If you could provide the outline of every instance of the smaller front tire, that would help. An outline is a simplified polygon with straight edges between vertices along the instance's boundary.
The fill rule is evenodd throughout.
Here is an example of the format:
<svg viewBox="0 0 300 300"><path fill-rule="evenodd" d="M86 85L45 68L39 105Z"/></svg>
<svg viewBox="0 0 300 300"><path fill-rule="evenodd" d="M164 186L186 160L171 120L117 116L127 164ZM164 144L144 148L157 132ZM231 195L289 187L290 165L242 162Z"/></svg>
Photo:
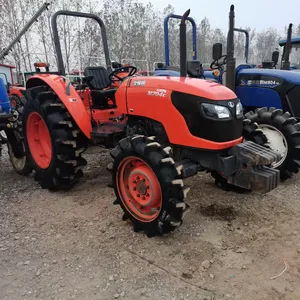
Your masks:
<svg viewBox="0 0 300 300"><path fill-rule="evenodd" d="M133 223L135 231L144 230L149 237L166 234L173 231L181 225L184 213L187 207L184 201L189 188L185 187L180 177L180 172L176 167L174 161L170 155L171 147L162 148L160 144L153 139L138 135L131 137L127 137L120 141L116 148L111 151L111 155L114 160L112 171L114 190L117 198L114 204L119 204L124 212L123 220L130 219Z"/></svg>
<svg viewBox="0 0 300 300"><path fill-rule="evenodd" d="M262 108L258 108L254 111L256 112L250 111L245 116L249 123L258 125L258 131L262 132L266 138L266 142L260 144L272 150L277 151L280 155L281 159L273 164L273 168L279 169L281 180L285 180L292 177L293 173L298 173L300 168L300 125L294 117L293 118L289 112L284 112L280 109L275 109L274 107L268 108L264 107ZM257 142L254 135L250 135L245 139Z"/></svg>

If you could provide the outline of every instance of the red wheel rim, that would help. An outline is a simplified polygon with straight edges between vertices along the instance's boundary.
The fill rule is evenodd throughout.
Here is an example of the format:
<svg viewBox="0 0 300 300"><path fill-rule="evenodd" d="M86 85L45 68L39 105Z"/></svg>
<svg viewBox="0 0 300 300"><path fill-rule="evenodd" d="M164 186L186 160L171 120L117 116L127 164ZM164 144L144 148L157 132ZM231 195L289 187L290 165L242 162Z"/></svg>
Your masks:
<svg viewBox="0 0 300 300"><path fill-rule="evenodd" d="M142 159L135 157L126 157L120 164L117 173L117 188L122 202L128 212L141 222L151 222L157 218L161 210L162 202L162 194L159 182L154 172Z"/></svg>
<svg viewBox="0 0 300 300"><path fill-rule="evenodd" d="M10 101L12 106L16 109L17 107L17 103L15 99L11 99Z"/></svg>
<svg viewBox="0 0 300 300"><path fill-rule="evenodd" d="M33 158L36 163L40 168L44 169L48 168L51 162L52 154L52 146L50 134L46 124L41 115L33 111L29 116L27 122L26 131L27 129L27 138L29 146L30 151Z"/></svg>

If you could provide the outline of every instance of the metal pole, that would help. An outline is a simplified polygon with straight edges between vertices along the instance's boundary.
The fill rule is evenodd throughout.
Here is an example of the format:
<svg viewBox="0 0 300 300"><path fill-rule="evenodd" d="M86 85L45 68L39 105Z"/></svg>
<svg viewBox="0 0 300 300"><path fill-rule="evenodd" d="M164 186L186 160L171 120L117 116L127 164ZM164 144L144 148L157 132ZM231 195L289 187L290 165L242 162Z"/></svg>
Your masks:
<svg viewBox="0 0 300 300"><path fill-rule="evenodd" d="M235 68L234 47L234 26L235 20L234 5L231 5L230 9L229 18L229 29L227 39L227 53L226 74L226 86L232 90L234 91L235 89Z"/></svg>
<svg viewBox="0 0 300 300"><path fill-rule="evenodd" d="M12 48L17 42L20 42L20 39L33 24L33 23L38 21L38 17L47 9L50 4L50 3L45 2L42 6L35 14L27 23L21 31L14 39L0 54L0 60L3 60L5 56L9 54L9 52Z"/></svg>

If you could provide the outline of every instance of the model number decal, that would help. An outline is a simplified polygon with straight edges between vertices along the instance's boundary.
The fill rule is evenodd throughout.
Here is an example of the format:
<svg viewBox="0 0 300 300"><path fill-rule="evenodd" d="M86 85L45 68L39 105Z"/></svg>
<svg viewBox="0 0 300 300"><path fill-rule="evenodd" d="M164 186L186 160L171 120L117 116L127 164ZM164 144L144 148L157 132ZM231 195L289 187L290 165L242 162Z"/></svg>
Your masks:
<svg viewBox="0 0 300 300"><path fill-rule="evenodd" d="M77 99L75 98L69 98L69 102L77 102Z"/></svg>
<svg viewBox="0 0 300 300"><path fill-rule="evenodd" d="M146 84L146 80L137 80L133 82L133 86L144 86Z"/></svg>
<svg viewBox="0 0 300 300"><path fill-rule="evenodd" d="M247 86L252 85L278 85L281 83L274 80L241 80L241 85L249 85Z"/></svg>
<svg viewBox="0 0 300 300"><path fill-rule="evenodd" d="M147 94L149 96L163 97L167 97L166 96L167 91L164 89L155 89L157 90L152 91L154 90L149 90Z"/></svg>

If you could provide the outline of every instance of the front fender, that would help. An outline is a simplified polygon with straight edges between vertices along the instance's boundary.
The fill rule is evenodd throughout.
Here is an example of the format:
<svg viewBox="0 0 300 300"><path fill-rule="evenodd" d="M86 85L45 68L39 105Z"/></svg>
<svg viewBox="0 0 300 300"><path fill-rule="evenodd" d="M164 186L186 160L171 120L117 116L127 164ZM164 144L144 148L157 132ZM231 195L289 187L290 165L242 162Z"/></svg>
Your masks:
<svg viewBox="0 0 300 300"><path fill-rule="evenodd" d="M65 81L63 77L57 75L49 74L37 74L29 78L26 84L26 89L41 85L48 85L60 99L65 106L68 111L71 115L78 126L85 135L87 137L90 139L90 134L92 130L91 122L90 117L86 110L81 98L80 97L73 86L70 83L68 89L69 95L67 94L67 90L68 82Z"/></svg>

